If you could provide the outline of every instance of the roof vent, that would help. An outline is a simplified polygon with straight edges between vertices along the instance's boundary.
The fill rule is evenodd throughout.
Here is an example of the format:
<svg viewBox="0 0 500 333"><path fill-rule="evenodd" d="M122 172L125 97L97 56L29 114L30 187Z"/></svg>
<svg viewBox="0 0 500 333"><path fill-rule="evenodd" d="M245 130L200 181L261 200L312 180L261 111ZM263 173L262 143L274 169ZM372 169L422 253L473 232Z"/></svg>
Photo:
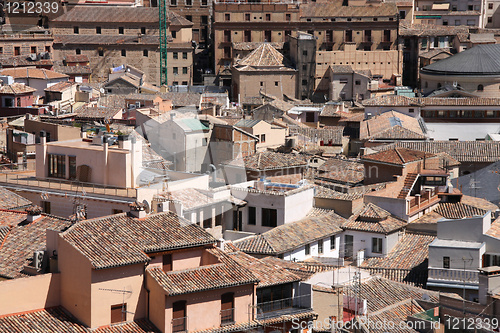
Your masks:
<svg viewBox="0 0 500 333"><path fill-rule="evenodd" d="M27 222L31 223L41 217L42 209L41 207L35 205L26 209L27 215Z"/></svg>

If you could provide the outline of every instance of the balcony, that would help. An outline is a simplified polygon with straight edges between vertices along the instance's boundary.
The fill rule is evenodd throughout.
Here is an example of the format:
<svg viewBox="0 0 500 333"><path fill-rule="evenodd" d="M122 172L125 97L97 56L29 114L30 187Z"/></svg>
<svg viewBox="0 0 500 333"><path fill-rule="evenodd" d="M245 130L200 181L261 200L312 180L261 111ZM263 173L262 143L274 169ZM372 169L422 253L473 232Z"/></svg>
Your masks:
<svg viewBox="0 0 500 333"><path fill-rule="evenodd" d="M457 284L463 284L464 282L467 284L479 284L479 274L478 270L449 269L445 268L433 268L429 267L428 274L428 281L430 282L434 281L437 282L441 282Z"/></svg>
<svg viewBox="0 0 500 333"><path fill-rule="evenodd" d="M413 197L410 197L408 208L408 215L412 215L437 203L441 200L440 199L437 193L436 188L430 189L432 190L423 191L421 195L417 195Z"/></svg>
<svg viewBox="0 0 500 333"><path fill-rule="evenodd" d="M172 319L172 331L173 333L182 332L187 332L187 318L189 317L182 317L178 318Z"/></svg>
<svg viewBox="0 0 500 333"><path fill-rule="evenodd" d="M262 302L257 304L257 320L261 320L278 317L285 315L290 315L310 311L312 310L311 305L311 295L304 295L267 302Z"/></svg>
<svg viewBox="0 0 500 333"><path fill-rule="evenodd" d="M220 314L221 320L221 326L230 325L235 323L234 316L234 308L230 308L232 309L221 310Z"/></svg>

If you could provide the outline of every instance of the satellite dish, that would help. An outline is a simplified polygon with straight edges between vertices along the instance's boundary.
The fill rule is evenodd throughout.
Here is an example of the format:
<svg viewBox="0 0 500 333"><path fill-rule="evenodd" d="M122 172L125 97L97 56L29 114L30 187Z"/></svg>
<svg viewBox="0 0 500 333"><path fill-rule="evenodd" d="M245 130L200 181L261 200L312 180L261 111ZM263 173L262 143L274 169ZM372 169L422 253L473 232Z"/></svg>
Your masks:
<svg viewBox="0 0 500 333"><path fill-rule="evenodd" d="M430 296L427 294L423 294L422 297L423 300L426 301L430 301Z"/></svg>
<svg viewBox="0 0 500 333"><path fill-rule="evenodd" d="M100 93L104 94L105 92L104 88L100 88Z"/></svg>
<svg viewBox="0 0 500 333"><path fill-rule="evenodd" d="M148 215L150 211L150 206L148 202L146 201L148 200L143 200L142 204L143 203L145 207L145 211Z"/></svg>

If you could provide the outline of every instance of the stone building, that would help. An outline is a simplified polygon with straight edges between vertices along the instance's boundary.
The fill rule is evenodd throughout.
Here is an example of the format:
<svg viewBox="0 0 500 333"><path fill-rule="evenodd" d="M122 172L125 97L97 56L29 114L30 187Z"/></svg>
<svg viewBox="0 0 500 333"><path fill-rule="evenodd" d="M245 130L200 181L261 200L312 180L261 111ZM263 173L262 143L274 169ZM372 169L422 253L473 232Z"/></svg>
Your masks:
<svg viewBox="0 0 500 333"><path fill-rule="evenodd" d="M65 56L82 54L88 56L90 60L90 66L94 74L94 78L101 79L107 78L107 74L111 68L126 64L131 65L145 72L145 81L154 84L160 84L159 22L158 8L144 7L116 7L86 6L75 7L51 22L51 28L54 35L54 54L56 60L63 60ZM192 76L193 50L192 43L192 23L175 13L169 11L169 29L168 33L170 41L168 51L168 85L183 84L190 84Z"/></svg>

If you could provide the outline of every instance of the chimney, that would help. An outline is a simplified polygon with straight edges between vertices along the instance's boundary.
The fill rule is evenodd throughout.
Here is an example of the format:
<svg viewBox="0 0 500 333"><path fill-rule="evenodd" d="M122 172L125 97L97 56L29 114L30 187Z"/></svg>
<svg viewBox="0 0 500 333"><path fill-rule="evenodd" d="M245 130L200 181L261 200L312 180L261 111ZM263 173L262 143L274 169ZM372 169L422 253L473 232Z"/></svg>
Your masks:
<svg viewBox="0 0 500 333"><path fill-rule="evenodd" d="M129 207L130 208L129 215L130 216L134 218L142 218L146 217L147 214L146 209L146 205L142 203L136 201L136 202L130 204Z"/></svg>
<svg viewBox="0 0 500 333"><path fill-rule="evenodd" d="M118 147L122 149L126 149L130 150L131 148L131 143L130 139L128 135L119 135L118 138Z"/></svg>
<svg viewBox="0 0 500 333"><path fill-rule="evenodd" d="M42 130L41 132L40 130L40 145L41 143L44 147L46 144L46 132Z"/></svg>
<svg viewBox="0 0 500 333"><path fill-rule="evenodd" d="M485 305L492 300L488 300L488 296L500 292L500 266L491 266L489 267L479 268L479 304Z"/></svg>
<svg viewBox="0 0 500 333"><path fill-rule="evenodd" d="M174 112L170 112L170 119L173 120L174 120L175 116L175 113Z"/></svg>
<svg viewBox="0 0 500 333"><path fill-rule="evenodd" d="M108 184L108 169L107 171L108 163L108 137L104 136L102 137L103 147L103 158L104 162L103 169L103 176L104 174L103 180L103 184L106 185Z"/></svg>
<svg viewBox="0 0 500 333"><path fill-rule="evenodd" d="M27 219L26 219L28 223L34 222L36 220L41 217L42 209L41 207L34 205L36 206L28 207L30 208L26 209L27 215Z"/></svg>
<svg viewBox="0 0 500 333"><path fill-rule="evenodd" d="M82 139L86 139L87 137L87 133L83 125L82 124L81 130L81 134L80 134Z"/></svg>

